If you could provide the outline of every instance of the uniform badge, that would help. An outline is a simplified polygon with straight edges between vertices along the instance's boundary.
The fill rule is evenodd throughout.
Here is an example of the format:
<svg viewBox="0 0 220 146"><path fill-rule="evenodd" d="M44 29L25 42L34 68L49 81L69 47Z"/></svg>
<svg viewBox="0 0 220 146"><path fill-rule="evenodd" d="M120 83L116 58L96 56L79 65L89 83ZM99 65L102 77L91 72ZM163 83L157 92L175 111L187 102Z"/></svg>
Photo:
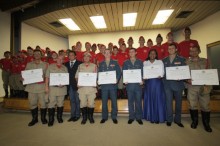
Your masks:
<svg viewBox="0 0 220 146"><path fill-rule="evenodd" d="M174 64L178 65L182 63L180 62L175 62Z"/></svg>
<svg viewBox="0 0 220 146"><path fill-rule="evenodd" d="M112 67L115 67L115 65L113 64L109 65Z"/></svg>
<svg viewBox="0 0 220 146"><path fill-rule="evenodd" d="M144 53L147 53L147 50L144 50Z"/></svg>

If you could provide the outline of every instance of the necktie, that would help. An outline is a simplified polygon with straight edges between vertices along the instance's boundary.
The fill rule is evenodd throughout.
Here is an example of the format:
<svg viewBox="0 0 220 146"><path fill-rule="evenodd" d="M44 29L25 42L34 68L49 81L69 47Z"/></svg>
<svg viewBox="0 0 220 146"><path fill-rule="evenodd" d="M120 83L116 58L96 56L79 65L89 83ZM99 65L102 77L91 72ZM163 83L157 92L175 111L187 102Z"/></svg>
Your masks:
<svg viewBox="0 0 220 146"><path fill-rule="evenodd" d="M72 68L73 67L73 63L72 61L70 67Z"/></svg>

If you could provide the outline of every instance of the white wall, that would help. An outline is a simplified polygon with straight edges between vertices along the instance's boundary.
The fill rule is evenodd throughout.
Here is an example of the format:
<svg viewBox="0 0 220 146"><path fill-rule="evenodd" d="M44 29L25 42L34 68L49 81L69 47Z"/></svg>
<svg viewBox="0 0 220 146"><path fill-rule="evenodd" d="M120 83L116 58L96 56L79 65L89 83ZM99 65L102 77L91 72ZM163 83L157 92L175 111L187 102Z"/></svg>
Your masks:
<svg viewBox="0 0 220 146"><path fill-rule="evenodd" d="M47 47L55 51L57 51L61 49L68 49L68 39L66 38L60 37L46 32L39 29L33 27L24 23L22 23L21 34L21 49L26 49L28 46L32 46L30 47L34 48L38 45L43 49L45 49Z"/></svg>
<svg viewBox="0 0 220 146"><path fill-rule="evenodd" d="M120 38L124 38L125 40L126 45L127 43L127 41L130 36L132 36L134 40L134 47L138 47L139 45L138 40L140 36L144 36L146 42L150 37L155 45L156 43L155 41L157 36L159 32L163 37L165 42L166 39L165 38L166 34L171 30L169 29L156 29L154 30L150 30L126 31L118 32L100 33L83 34L75 35L69 35L69 46L75 45L77 41L81 41L83 45L82 50L85 50L84 44L86 43L84 42L97 43L95 44L101 43L106 45L107 46L109 42L112 42L113 44L118 46L118 39Z"/></svg>
<svg viewBox="0 0 220 146"><path fill-rule="evenodd" d="M5 51L10 51L10 26L11 18L10 13L1 12L0 10L0 58L3 58L3 55ZM3 83L1 78L0 81L0 97L4 96ZM0 73L1 75L1 71L0 69Z"/></svg>
<svg viewBox="0 0 220 146"><path fill-rule="evenodd" d="M207 54L206 45L220 40L220 11L218 11L218 12L210 16L199 22L195 24L190 26L192 34L191 35L191 39L195 39L198 40L200 46L202 51L200 55L202 57L207 57ZM174 33L175 39L175 41L180 42L183 40L184 40L183 31L184 30L181 30Z"/></svg>

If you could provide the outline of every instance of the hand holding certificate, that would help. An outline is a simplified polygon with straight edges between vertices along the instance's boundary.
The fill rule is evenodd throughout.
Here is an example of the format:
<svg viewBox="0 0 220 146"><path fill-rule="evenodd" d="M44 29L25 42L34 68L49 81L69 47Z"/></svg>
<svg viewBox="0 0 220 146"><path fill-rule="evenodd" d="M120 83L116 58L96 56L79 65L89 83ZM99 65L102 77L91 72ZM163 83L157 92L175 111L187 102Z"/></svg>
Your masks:
<svg viewBox="0 0 220 146"><path fill-rule="evenodd" d="M23 81L23 85L35 83L44 81L43 80L43 73L42 69L34 69L32 70L27 70L21 71L22 77L24 79Z"/></svg>
<svg viewBox="0 0 220 146"><path fill-rule="evenodd" d="M143 78L146 79L158 78L160 75L162 78L163 74L163 66L161 65L151 65L149 66L144 66L143 69Z"/></svg>
<svg viewBox="0 0 220 146"><path fill-rule="evenodd" d="M97 81L97 73L93 73L79 72L78 79L78 86L94 86L95 88Z"/></svg>
<svg viewBox="0 0 220 146"><path fill-rule="evenodd" d="M50 73L50 80L49 85L52 86L67 85L69 85L69 73Z"/></svg>
<svg viewBox="0 0 220 146"><path fill-rule="evenodd" d="M205 69L201 70L191 70L192 81L192 85L219 85L219 82L218 73L217 69Z"/></svg>
<svg viewBox="0 0 220 146"><path fill-rule="evenodd" d="M116 84L117 83L116 76L116 71L109 71L105 72L99 72L98 75L98 83L99 85L106 84Z"/></svg>
<svg viewBox="0 0 220 146"><path fill-rule="evenodd" d="M189 66L187 65L185 66L180 66L170 67L166 67L166 79L169 80L181 80L188 79L192 78L190 76Z"/></svg>
<svg viewBox="0 0 220 146"><path fill-rule="evenodd" d="M123 70L123 83L142 83L141 69L135 69L133 70Z"/></svg>

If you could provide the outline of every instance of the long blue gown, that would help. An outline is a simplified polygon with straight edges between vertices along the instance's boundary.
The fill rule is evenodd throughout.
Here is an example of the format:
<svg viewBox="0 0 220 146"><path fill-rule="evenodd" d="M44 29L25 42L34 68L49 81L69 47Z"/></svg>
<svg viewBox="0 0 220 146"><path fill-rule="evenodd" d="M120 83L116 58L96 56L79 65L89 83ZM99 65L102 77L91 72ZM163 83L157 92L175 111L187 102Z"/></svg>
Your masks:
<svg viewBox="0 0 220 146"><path fill-rule="evenodd" d="M163 85L162 80L158 78L154 78L156 79L151 79L145 80L144 97L144 104L143 115L143 119L145 119L153 123L162 123L166 121L166 102L165 93Z"/></svg>

